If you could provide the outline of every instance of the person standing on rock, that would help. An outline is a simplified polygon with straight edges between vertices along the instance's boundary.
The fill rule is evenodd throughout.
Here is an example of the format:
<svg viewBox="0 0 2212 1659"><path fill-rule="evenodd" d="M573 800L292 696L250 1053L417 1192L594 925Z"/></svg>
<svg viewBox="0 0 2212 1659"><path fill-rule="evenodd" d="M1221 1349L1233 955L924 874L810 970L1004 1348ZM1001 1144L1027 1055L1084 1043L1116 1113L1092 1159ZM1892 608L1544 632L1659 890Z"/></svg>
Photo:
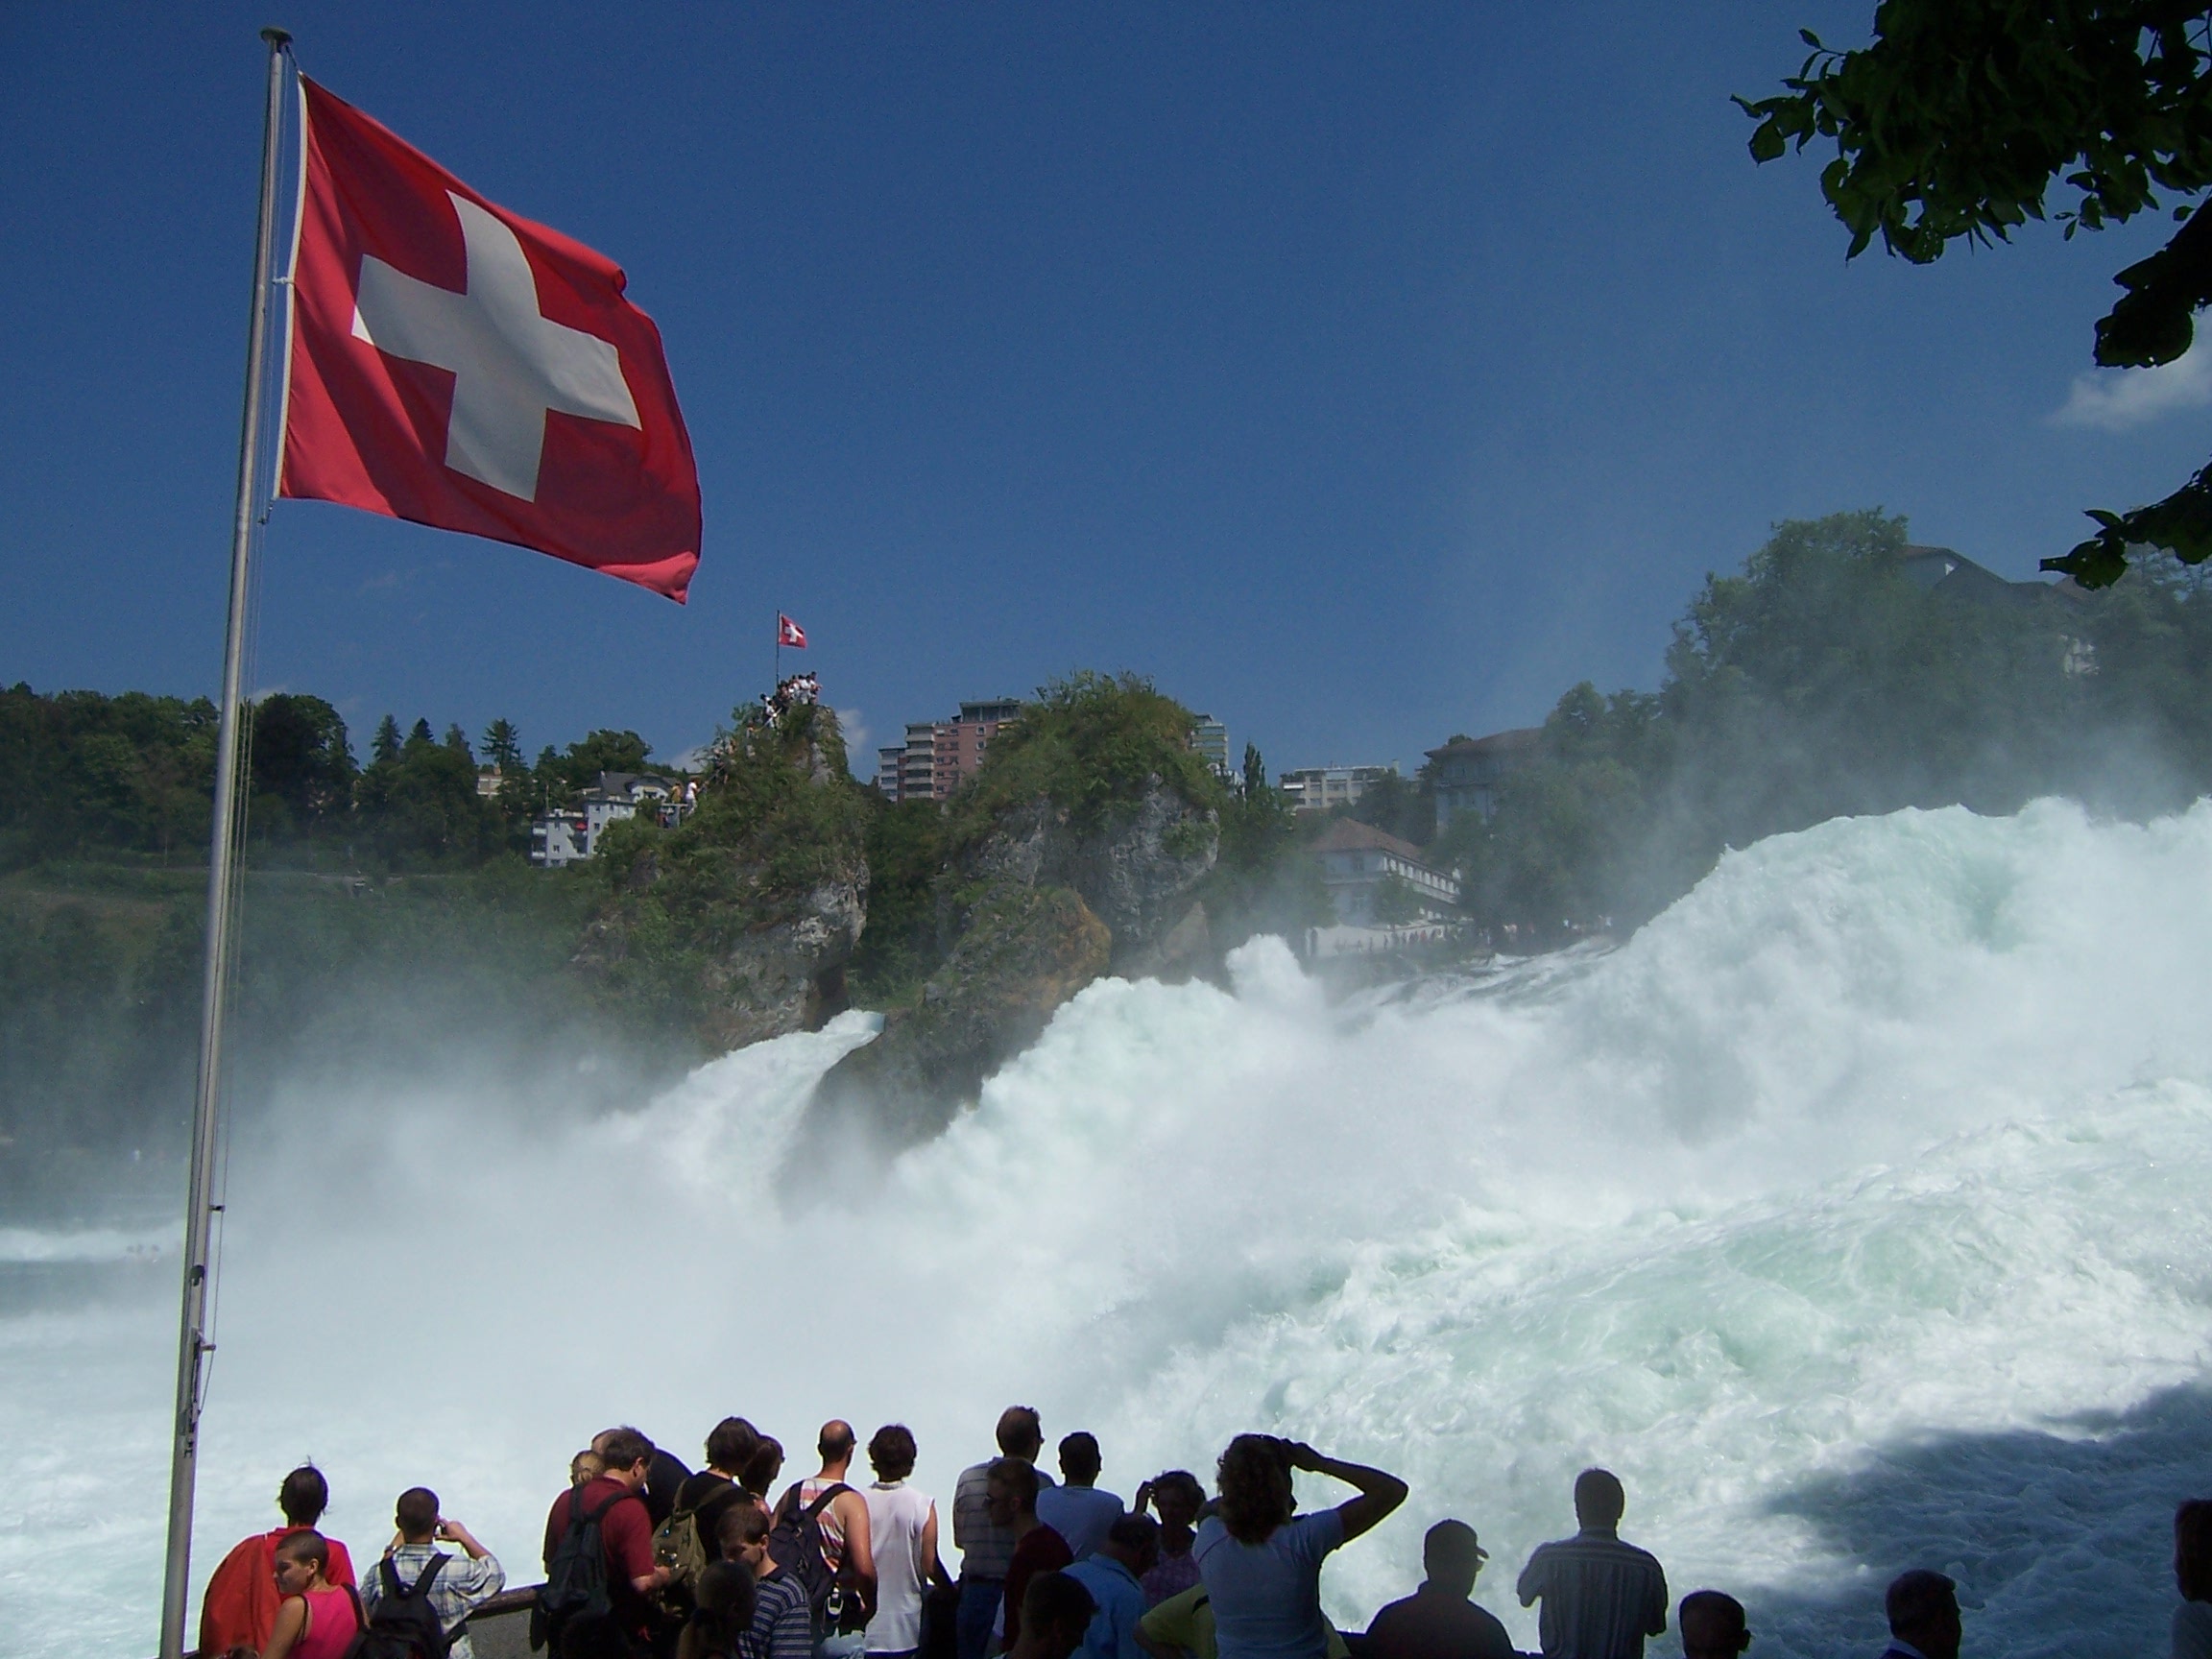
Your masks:
<svg viewBox="0 0 2212 1659"><path fill-rule="evenodd" d="M1012 1529L998 1526L992 1518L988 1490L994 1458L969 1467L958 1477L953 1505L953 1544L961 1551L960 1595L956 1623L957 1659L985 1659L994 1623L998 1618L1015 1545ZM1044 1445L1040 1417L1034 1407L1012 1405L1001 1413L995 1431L1001 1458L1016 1458L1033 1465ZM1038 1470L1039 1482L1049 1487L1050 1478Z"/></svg>

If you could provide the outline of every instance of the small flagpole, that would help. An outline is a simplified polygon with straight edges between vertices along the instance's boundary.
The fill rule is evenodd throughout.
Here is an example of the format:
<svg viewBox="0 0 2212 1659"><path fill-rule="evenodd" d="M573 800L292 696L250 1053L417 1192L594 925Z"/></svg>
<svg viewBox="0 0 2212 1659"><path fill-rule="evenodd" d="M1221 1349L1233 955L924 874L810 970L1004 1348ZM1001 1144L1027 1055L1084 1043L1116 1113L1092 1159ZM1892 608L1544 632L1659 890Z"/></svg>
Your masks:
<svg viewBox="0 0 2212 1659"><path fill-rule="evenodd" d="M781 686L781 652L782 640L782 613L779 611L776 616L774 628L775 639L774 678L773 685Z"/></svg>
<svg viewBox="0 0 2212 1659"><path fill-rule="evenodd" d="M218 1137L223 1023L227 1003L235 905L233 858L241 802L239 776L242 665L249 596L249 557L254 514L273 262L277 156L289 33L274 27L261 30L269 57L254 276L235 507L211 834L200 1050L186 1215L174 1435L159 1647L160 1659L182 1659L204 1358L214 1349L206 1334L215 1157Z"/></svg>

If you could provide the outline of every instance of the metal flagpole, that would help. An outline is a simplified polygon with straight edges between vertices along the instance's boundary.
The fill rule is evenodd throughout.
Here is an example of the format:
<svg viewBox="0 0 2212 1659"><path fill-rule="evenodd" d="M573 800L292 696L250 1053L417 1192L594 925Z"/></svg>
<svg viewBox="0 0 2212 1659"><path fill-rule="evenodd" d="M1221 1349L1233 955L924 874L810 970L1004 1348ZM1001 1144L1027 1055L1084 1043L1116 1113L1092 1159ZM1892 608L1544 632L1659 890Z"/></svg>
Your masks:
<svg viewBox="0 0 2212 1659"><path fill-rule="evenodd" d="M241 805L239 782L241 680L249 594L249 558L255 505L273 265L278 139L284 90L284 51L292 37L280 28L261 30L269 57L255 265L234 519L211 836L200 1052L186 1217L175 1422L159 1650L162 1659L181 1659L185 1647L186 1604L204 1364L214 1345L206 1339L214 1166L218 1135L222 1029L227 1001L234 905L233 854Z"/></svg>

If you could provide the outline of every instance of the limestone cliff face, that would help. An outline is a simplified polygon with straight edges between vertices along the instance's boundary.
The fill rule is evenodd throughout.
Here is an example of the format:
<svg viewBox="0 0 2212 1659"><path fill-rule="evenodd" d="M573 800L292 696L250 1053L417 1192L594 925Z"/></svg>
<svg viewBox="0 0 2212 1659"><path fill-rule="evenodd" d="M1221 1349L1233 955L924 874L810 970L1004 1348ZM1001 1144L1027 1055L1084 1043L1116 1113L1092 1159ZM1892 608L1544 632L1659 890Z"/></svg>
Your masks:
<svg viewBox="0 0 2212 1659"><path fill-rule="evenodd" d="M866 867L862 864L840 879L819 883L777 919L739 932L705 963L702 977L705 994L700 1034L712 1046L723 1050L795 1031L815 1030L848 1006L844 974L865 923Z"/></svg>
<svg viewBox="0 0 2212 1659"><path fill-rule="evenodd" d="M1112 966L1118 972L1154 947L1190 913L1190 893L1216 863L1218 836L1214 814L1190 805L1154 776L1133 807L1087 830L1075 827L1070 811L1045 800L1010 811L959 863L964 873L993 891L1002 886L1059 885L1073 889L1112 933Z"/></svg>
<svg viewBox="0 0 2212 1659"><path fill-rule="evenodd" d="M815 1153L854 1143L890 1153L938 1134L999 1067L1035 1041L1055 1011L1086 985L1110 971L1189 975L1207 953L1206 916L1190 895L1216 859L1217 830L1213 813L1191 806L1155 777L1139 800L1086 830L1049 800L1011 808L949 871L940 894L938 927L948 957L925 984L916 1006L893 1011L876 1042L846 1056L820 1083L801 1134L800 1162L819 1166Z"/></svg>
<svg viewBox="0 0 2212 1659"><path fill-rule="evenodd" d="M606 850L611 895L589 926L574 964L611 991L688 1026L700 1042L717 1052L785 1033L814 1029L847 1006L845 973L865 925L869 878L863 848L866 804L846 771L833 711L811 708L784 729L743 729L719 745L697 810L672 830L619 825Z"/></svg>
<svg viewBox="0 0 2212 1659"><path fill-rule="evenodd" d="M1033 1043L1057 1009L1107 968L1112 935L1077 894L1065 887L1008 883L976 907L950 956L926 983L916 1006L891 1012L877 1042L847 1055L820 1083L802 1132L802 1163L809 1146L858 1144L887 1154L939 1134L1000 1063Z"/></svg>

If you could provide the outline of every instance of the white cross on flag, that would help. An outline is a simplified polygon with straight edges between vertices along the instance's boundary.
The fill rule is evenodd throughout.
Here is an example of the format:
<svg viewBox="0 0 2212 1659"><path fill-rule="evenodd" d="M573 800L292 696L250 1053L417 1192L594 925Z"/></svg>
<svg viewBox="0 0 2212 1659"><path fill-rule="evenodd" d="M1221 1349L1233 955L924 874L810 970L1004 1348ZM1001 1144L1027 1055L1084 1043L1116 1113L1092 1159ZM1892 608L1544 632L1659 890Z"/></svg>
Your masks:
<svg viewBox="0 0 2212 1659"><path fill-rule="evenodd" d="M497 207L366 115L302 78L307 140L301 225L293 270L293 318L279 494L329 501L526 546L637 583L682 602L698 557L702 517L695 464L655 325L624 297L624 272L582 244Z"/></svg>

